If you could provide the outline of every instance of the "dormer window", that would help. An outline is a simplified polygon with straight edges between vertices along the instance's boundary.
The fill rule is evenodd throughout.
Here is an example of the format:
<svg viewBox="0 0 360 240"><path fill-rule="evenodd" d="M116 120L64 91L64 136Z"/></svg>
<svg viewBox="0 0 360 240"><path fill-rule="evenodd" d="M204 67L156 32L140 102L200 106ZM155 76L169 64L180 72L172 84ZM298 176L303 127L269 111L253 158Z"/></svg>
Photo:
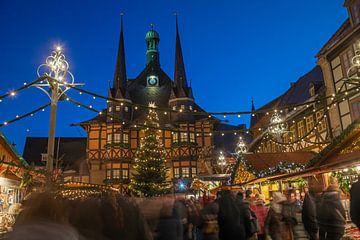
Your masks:
<svg viewBox="0 0 360 240"><path fill-rule="evenodd" d="M42 153L41 155L41 159L43 162L47 162L48 158L48 154L46 153ZM3 156L3 160L5 160L5 156Z"/></svg>

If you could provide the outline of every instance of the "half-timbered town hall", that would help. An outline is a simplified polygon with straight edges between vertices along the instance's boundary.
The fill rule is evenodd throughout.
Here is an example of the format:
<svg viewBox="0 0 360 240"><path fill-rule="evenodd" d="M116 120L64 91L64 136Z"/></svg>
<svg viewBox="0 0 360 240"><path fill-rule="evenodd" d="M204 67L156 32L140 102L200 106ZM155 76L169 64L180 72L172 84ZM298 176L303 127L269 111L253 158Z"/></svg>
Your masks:
<svg viewBox="0 0 360 240"><path fill-rule="evenodd" d="M163 143L166 149L167 165L169 169L169 179L192 178L201 173L212 174L212 161L216 153L223 147L230 148L237 142L233 136L224 137L220 142L212 132L216 129L239 129L245 126L233 126L225 124L214 118L203 115L190 114L194 112L205 112L196 102L193 91L187 79L177 20L176 23L176 33L174 73L173 78L161 68L159 49L160 37L158 32L151 28L146 34L145 38L146 48L146 65L135 78L129 78L126 71L126 62L123 26L121 26L117 58L113 82L108 94L110 98L114 98L119 101L108 101L107 109L93 119L81 123L81 126L88 132L87 157L90 173L90 182L95 183L127 183L131 177L136 150L138 149L144 133L141 127L149 110L141 107L151 103L160 108L158 112L160 125L164 130L159 131ZM184 113L176 113L160 109L176 110Z"/></svg>

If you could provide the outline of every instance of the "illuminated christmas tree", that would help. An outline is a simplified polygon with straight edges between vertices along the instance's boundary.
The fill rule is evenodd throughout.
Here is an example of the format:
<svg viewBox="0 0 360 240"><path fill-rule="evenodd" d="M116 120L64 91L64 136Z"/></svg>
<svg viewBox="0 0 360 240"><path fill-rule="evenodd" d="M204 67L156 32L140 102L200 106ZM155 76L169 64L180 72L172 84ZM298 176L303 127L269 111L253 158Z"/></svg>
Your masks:
<svg viewBox="0 0 360 240"><path fill-rule="evenodd" d="M167 169L165 165L165 149L158 135L159 120L156 112L151 108L144 125L146 126L145 133L145 137L141 140L141 144L136 154L135 164L134 168L138 172L134 174L130 184L130 189L136 194L140 196L149 197L159 196L168 192L170 188L169 184L166 180Z"/></svg>

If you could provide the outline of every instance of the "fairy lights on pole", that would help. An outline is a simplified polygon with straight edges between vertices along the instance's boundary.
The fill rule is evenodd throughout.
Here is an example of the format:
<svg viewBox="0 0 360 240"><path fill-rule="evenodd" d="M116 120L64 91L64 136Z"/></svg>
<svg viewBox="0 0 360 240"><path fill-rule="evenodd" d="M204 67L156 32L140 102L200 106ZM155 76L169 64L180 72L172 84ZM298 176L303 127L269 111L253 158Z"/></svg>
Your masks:
<svg viewBox="0 0 360 240"><path fill-rule="evenodd" d="M69 65L63 52L61 46L56 46L51 55L46 58L45 62L39 66L37 70L37 74L40 78L44 78L40 82L33 85L35 87L43 91L51 100L50 121L48 140L47 155L48 158L46 166L48 173L52 173L53 171L55 138L56 120L57 107L58 101L65 97L65 93L72 87L79 86L85 84L78 84L74 83L74 78L73 74L69 70Z"/></svg>
<svg viewBox="0 0 360 240"><path fill-rule="evenodd" d="M227 164L226 159L222 151L220 151L218 159L217 164L220 168L221 169L221 173L224 173L224 169L226 168Z"/></svg>
<svg viewBox="0 0 360 240"><path fill-rule="evenodd" d="M279 113L275 110L270 120L270 124L268 128L268 130L270 133L271 134L278 138L280 138L287 130L287 125L284 121Z"/></svg>

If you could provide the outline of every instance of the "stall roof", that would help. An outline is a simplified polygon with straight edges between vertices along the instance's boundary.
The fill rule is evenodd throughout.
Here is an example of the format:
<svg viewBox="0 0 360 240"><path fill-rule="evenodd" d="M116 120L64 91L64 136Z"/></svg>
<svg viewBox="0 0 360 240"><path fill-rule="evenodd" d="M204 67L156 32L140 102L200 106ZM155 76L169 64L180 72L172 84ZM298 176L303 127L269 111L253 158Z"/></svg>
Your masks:
<svg viewBox="0 0 360 240"><path fill-rule="evenodd" d="M289 163L306 164L315 156L315 152L305 151L301 151L297 152L289 152L283 153L285 152L273 153L259 153L247 154L243 157L249 162L256 172L259 172L276 166L283 162ZM269 180L275 177L283 176L288 174L285 173L278 173L276 174L254 179L243 183L239 183L242 185L256 182L260 182ZM236 165L232 174L232 179L236 179L239 169L239 161ZM235 186L238 183L234 182Z"/></svg>
<svg viewBox="0 0 360 240"><path fill-rule="evenodd" d="M205 181L221 181L228 180L230 178L230 174L213 174L211 175L201 175L196 177L199 179Z"/></svg>
<svg viewBox="0 0 360 240"><path fill-rule="evenodd" d="M305 177L317 174L325 173L339 169L344 168L352 167L360 164L360 122L355 122L352 124L337 137L324 149L319 153L312 159L310 161L306 169L300 172L288 174L281 176L277 176L274 180L286 179L288 178Z"/></svg>

